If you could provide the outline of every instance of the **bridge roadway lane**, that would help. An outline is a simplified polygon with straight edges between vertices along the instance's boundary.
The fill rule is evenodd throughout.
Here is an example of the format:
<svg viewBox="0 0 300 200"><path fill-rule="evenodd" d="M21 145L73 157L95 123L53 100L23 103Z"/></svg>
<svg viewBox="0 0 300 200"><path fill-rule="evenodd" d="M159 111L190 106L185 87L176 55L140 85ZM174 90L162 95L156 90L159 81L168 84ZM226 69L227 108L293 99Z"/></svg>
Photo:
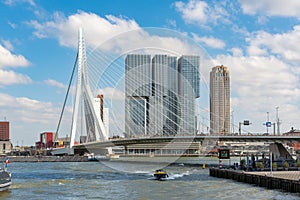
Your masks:
<svg viewBox="0 0 300 200"><path fill-rule="evenodd" d="M268 142L272 143L279 142L277 143L288 142L300 142L300 137L298 136L252 136L246 135L248 136L176 136L152 137L130 138L126 138L114 139L106 141L98 141L80 144L74 146L74 149L98 148L112 147L117 146L126 146L136 144L148 144L152 143L173 142L200 142L205 140L220 141L224 141L247 142Z"/></svg>

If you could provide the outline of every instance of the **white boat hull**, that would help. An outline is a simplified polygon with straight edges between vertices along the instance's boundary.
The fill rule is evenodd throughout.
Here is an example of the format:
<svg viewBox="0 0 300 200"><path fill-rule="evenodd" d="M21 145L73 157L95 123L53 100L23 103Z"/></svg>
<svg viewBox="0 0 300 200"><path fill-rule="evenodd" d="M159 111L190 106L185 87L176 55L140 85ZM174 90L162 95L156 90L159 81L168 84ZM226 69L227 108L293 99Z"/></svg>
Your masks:
<svg viewBox="0 0 300 200"><path fill-rule="evenodd" d="M11 181L9 182L8 182L4 184L0 184L0 191L3 191L9 189L9 188L12 183Z"/></svg>

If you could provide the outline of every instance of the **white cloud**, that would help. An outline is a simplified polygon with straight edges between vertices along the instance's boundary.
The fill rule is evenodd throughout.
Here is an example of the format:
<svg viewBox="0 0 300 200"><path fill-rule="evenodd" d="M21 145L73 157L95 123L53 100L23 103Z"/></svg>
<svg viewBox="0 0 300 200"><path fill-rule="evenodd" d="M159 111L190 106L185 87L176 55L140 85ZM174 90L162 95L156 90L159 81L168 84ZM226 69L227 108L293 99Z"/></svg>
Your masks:
<svg viewBox="0 0 300 200"><path fill-rule="evenodd" d="M9 71L0 69L0 86L3 85L23 84L28 84L32 82L31 78L25 75L20 74L13 71Z"/></svg>
<svg viewBox="0 0 300 200"><path fill-rule="evenodd" d="M8 40L2 40L2 42L5 48L9 50L10 51L12 51L14 48L10 41Z"/></svg>
<svg viewBox="0 0 300 200"><path fill-rule="evenodd" d="M240 56L242 57L243 55L243 50L239 48L233 48L229 50L232 52L233 56L237 57Z"/></svg>
<svg viewBox="0 0 300 200"><path fill-rule="evenodd" d="M214 6L209 6L205 1L197 0L189 0L187 3L180 1L174 3L176 10L181 14L184 21L189 24L205 25L209 22L211 22L215 24L219 21L228 22L228 17L229 15L227 11L223 7L220 3L214 2L216 1L213 2Z"/></svg>
<svg viewBox="0 0 300 200"><path fill-rule="evenodd" d="M137 23L133 20L126 19L122 17L118 18L111 15L107 15L103 18L93 13L89 13L81 11L77 13L68 17L66 17L60 13L54 13L54 20L42 23L35 21L28 22L37 30L33 33L39 38L52 37L57 37L61 45L71 47L77 47L78 33L79 28L82 27L84 30L86 37L86 43L95 47L101 43L123 32L126 32L131 30L135 30L140 28Z"/></svg>
<svg viewBox="0 0 300 200"><path fill-rule="evenodd" d="M98 93L99 94L103 94L103 95L105 99L116 100L123 100L125 99L125 95L124 92L121 91L117 88L113 88L107 87L103 89L100 89Z"/></svg>
<svg viewBox="0 0 300 200"><path fill-rule="evenodd" d="M43 102L25 97L15 97L4 93L0 93L1 102L0 105L1 111L13 122L28 122L32 123L33 122L38 124L29 124L32 126L37 126L40 124L53 124L57 122L58 114L60 112L60 108L56 106L49 102ZM11 109L14 109L14 112L11 112Z"/></svg>
<svg viewBox="0 0 300 200"><path fill-rule="evenodd" d="M41 102L36 100L30 99L26 97L18 97L20 98L16 98L16 102L18 103L18 106L23 107L21 108L28 110L26 109L31 110L46 110L53 105L49 102Z"/></svg>
<svg viewBox="0 0 300 200"><path fill-rule="evenodd" d="M0 104L0 108L1 106L5 107L8 106L10 107L15 105L15 98L7 94L1 93L0 94L0 100L1 98Z"/></svg>
<svg viewBox="0 0 300 200"><path fill-rule="evenodd" d="M30 6L35 6L35 4L34 0L4 0L3 3L9 6L13 6L19 4L26 3L32 5Z"/></svg>
<svg viewBox="0 0 300 200"><path fill-rule="evenodd" d="M298 25L287 31L279 33L269 33L265 31L259 31L247 34L246 43L245 48L235 47L230 49L231 55L217 55L214 62L229 67L231 82L231 108L235 114L235 124L243 120L248 119L254 123L246 129L250 132L266 132L266 127L262 125L266 120L266 113L270 112L270 121L275 122L276 107L280 107L281 132L289 131L291 126L299 128L298 116L297 115L300 111L299 105L300 103L299 65L300 57L300 48L298 47L300 32L300 26ZM273 131L270 128L269 132Z"/></svg>
<svg viewBox="0 0 300 200"><path fill-rule="evenodd" d="M15 23L9 22L8 21L8 25L13 29L16 29L17 25Z"/></svg>
<svg viewBox="0 0 300 200"><path fill-rule="evenodd" d="M0 68L9 67L22 67L30 65L30 63L24 56L20 55L16 55L12 54L9 50L5 48L0 44Z"/></svg>
<svg viewBox="0 0 300 200"><path fill-rule="evenodd" d="M66 17L59 13L55 13L53 17L53 21L42 22L34 21L28 22L28 24L35 28L34 35L40 38L54 37L58 39L59 43L63 46L77 48L78 38L78 31L81 26L84 30L86 46L94 48L98 47L103 50L118 53L129 53L129 52L141 49L150 51L154 48L156 52L160 50L166 52L178 54L199 53L199 47L195 44L191 45L183 34L173 31L170 35L170 30L158 28L153 28L143 29L133 20L122 17L117 17L110 15L106 15L105 17L101 17L93 13L88 13L81 11L77 13Z"/></svg>
<svg viewBox="0 0 300 200"><path fill-rule="evenodd" d="M221 40L213 37L199 37L197 34L193 33L192 32L192 36L195 41L198 42L204 43L205 45L211 47L211 48L222 49L225 47L225 43Z"/></svg>
<svg viewBox="0 0 300 200"><path fill-rule="evenodd" d="M39 138L39 133L46 131L55 131L61 110L61 106L54 105L50 102L46 102L40 101L26 97L15 97L4 93L0 93L0 103L1 117L5 116L11 124L11 138L15 145L17 140L19 141L23 140L25 144L30 145L34 145L33 137L36 136L37 141ZM67 112L66 115L69 119L71 114Z"/></svg>
<svg viewBox="0 0 300 200"><path fill-rule="evenodd" d="M21 55L17 55L13 54L10 50L13 50L13 47L9 40L2 40L2 44L3 43L5 47L3 47L0 43L0 86L6 85L21 84L27 84L32 82L31 78L29 76L25 75L9 70L5 70L5 68L14 67L25 67L29 65L30 65L30 63L25 57Z"/></svg>
<svg viewBox="0 0 300 200"><path fill-rule="evenodd" d="M284 122L282 125L282 131L287 131L290 127L290 122L294 122L296 117L293 113L299 113L300 86L298 85L299 79L297 75L293 71L293 67L277 58L274 56L241 56L239 53L233 56L229 55L220 55L216 57L215 62L217 63L221 63L229 68L231 80L231 96L232 102L231 108L239 115L235 120L243 120L246 118L250 118L250 120L256 120L256 124L252 124L256 131L260 132L264 131L262 124L266 119L266 112L270 112L274 116L275 107L279 106L281 111L281 118ZM295 108L292 112L290 108ZM270 121L274 121L273 117Z"/></svg>
<svg viewBox="0 0 300 200"><path fill-rule="evenodd" d="M269 16L278 16L291 17L295 17L299 18L300 16L300 11L299 13L300 7L300 1L298 0L284 0L286 1L278 0L262 0L256 1L242 0L238 0L241 5L242 8L244 13L252 15L259 14L261 14Z"/></svg>
<svg viewBox="0 0 300 200"><path fill-rule="evenodd" d="M49 79L47 80L46 80L43 82L50 86L54 86L62 89L66 89L68 87L62 83L59 82L55 80Z"/></svg>
<svg viewBox="0 0 300 200"><path fill-rule="evenodd" d="M263 48L259 48L258 46L252 45L248 47L247 50L248 54L252 56L259 56L268 55L268 51L267 50Z"/></svg>
<svg viewBox="0 0 300 200"><path fill-rule="evenodd" d="M177 25L176 21L171 19L167 19L166 21L168 26L175 28L177 27Z"/></svg>
<svg viewBox="0 0 300 200"><path fill-rule="evenodd" d="M182 18L188 23L206 23L208 18L208 14L207 16L208 10L208 4L204 1L199 1L191 0L187 3L186 3L179 1L180 2L175 2L175 6L178 11L182 14Z"/></svg>
<svg viewBox="0 0 300 200"><path fill-rule="evenodd" d="M248 50L250 55L264 55L268 52L279 55L279 56L287 61L296 63L300 61L300 46L298 45L300 42L300 25L296 25L298 26L294 26L293 30L283 33L272 34L262 31L256 32L252 38L248 38L247 41L251 43Z"/></svg>

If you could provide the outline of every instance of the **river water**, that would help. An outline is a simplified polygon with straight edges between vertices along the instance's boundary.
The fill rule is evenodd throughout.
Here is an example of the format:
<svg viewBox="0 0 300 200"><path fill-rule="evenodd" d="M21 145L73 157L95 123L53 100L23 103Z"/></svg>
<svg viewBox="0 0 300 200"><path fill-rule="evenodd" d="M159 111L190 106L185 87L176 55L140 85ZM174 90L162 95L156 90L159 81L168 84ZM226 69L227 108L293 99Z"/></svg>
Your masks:
<svg viewBox="0 0 300 200"><path fill-rule="evenodd" d="M83 199L129 199L136 200L167 199L226 199L230 200L237 199L241 200L258 199L286 199L291 200L300 198L299 194L291 194L275 190L271 190L229 180L210 177L208 168L204 169L198 166L189 166L181 164L169 166L165 168L171 177L166 181L159 181L151 180L151 167L158 167L151 164L142 162L133 163L117 161L103 163L101 162L60 162L51 162L47 163L43 162L29 163L10 163L8 169L12 174L13 183L9 190L4 192L0 193L0 199L26 200L45 199L49 200L53 199L57 200L62 199L70 200Z"/></svg>

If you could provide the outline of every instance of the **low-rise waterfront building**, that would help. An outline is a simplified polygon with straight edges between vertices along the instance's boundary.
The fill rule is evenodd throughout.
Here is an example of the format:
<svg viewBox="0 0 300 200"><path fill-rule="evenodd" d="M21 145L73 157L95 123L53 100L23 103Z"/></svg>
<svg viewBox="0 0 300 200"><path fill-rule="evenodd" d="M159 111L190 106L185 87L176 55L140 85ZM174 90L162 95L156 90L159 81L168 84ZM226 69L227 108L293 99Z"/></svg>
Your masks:
<svg viewBox="0 0 300 200"><path fill-rule="evenodd" d="M52 132L44 132L40 134L40 141L36 142L36 149L43 149L52 148L53 146L53 139L54 133Z"/></svg>

